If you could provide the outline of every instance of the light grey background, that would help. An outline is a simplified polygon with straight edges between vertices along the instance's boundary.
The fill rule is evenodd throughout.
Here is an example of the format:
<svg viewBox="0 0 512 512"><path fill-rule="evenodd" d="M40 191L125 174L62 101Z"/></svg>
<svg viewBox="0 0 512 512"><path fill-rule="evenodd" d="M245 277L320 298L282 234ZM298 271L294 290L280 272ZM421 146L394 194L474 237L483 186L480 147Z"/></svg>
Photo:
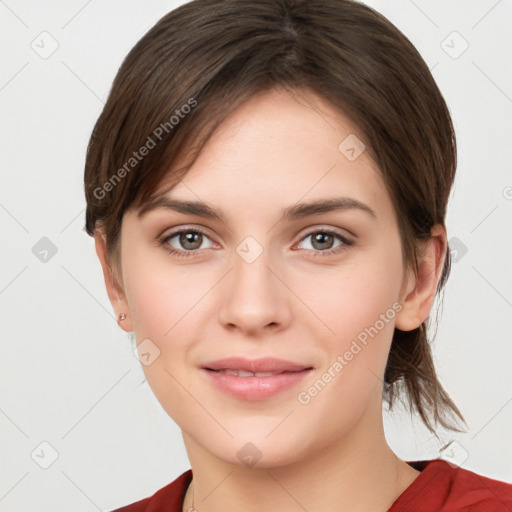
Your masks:
<svg viewBox="0 0 512 512"><path fill-rule="evenodd" d="M160 407L146 383L129 336L118 328L106 294L92 239L84 233L83 163L87 142L121 61L136 42L162 16L183 1L81 0L47 2L0 0L1 33L0 116L2 124L0 210L2 233L0 279L1 342L0 349L0 436L1 448L0 511L107 511L149 495L190 468L179 429ZM512 145L511 0L453 1L368 1L400 28L415 44L431 69L452 111L459 147L458 175L449 207L448 232L458 250L445 295L444 310L434 348L439 377L469 422L468 434L441 433L443 441L456 440L454 452L440 454L455 464L490 477L512 482L512 447L510 436L512 421L512 310L512 239L510 235L512 203ZM405 415L385 415L388 440L400 457L411 460L439 457L440 444L416 421L411 423ZM58 251L53 253L44 237L48 238Z"/></svg>

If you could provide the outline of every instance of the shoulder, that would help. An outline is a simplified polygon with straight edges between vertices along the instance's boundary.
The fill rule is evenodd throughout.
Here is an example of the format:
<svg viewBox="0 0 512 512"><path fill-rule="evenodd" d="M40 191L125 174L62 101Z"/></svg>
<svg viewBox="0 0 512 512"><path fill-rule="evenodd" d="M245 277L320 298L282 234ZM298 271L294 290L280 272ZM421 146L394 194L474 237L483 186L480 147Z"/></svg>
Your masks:
<svg viewBox="0 0 512 512"><path fill-rule="evenodd" d="M442 459L425 461L409 462L410 465L421 472L413 482L398 498L388 512L400 512L413 509L418 512L435 510L441 512L512 512L512 484L493 479L453 465Z"/></svg>
<svg viewBox="0 0 512 512"><path fill-rule="evenodd" d="M151 496L112 511L110 512L181 512L184 498L186 490L192 479L192 471L190 468L173 481L157 491Z"/></svg>

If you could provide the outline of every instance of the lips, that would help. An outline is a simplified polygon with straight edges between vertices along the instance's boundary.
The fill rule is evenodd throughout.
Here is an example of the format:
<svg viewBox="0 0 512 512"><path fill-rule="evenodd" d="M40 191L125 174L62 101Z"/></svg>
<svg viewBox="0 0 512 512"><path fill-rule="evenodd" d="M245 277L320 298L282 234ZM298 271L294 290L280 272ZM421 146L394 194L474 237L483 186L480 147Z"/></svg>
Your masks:
<svg viewBox="0 0 512 512"><path fill-rule="evenodd" d="M271 358L249 359L241 357L232 357L209 362L202 365L201 370L207 382L223 392L238 399L249 401L259 401L269 399L285 391L297 386L315 371L312 366L281 359Z"/></svg>

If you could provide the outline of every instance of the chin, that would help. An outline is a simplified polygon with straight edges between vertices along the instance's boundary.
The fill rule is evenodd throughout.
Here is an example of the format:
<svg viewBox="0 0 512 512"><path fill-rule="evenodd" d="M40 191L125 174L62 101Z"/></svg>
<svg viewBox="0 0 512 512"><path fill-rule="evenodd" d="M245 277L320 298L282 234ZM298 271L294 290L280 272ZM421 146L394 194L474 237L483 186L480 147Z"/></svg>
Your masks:
<svg viewBox="0 0 512 512"><path fill-rule="evenodd" d="M230 464L244 468L270 469L287 465L295 462L304 457L304 454L297 449L298 445L303 447L304 443L299 442L294 439L287 436L288 442L284 442L276 437L276 439L266 438L268 431L258 433L254 431L248 432L243 436L217 443L213 443L211 438L208 439L204 448L209 451L212 455Z"/></svg>

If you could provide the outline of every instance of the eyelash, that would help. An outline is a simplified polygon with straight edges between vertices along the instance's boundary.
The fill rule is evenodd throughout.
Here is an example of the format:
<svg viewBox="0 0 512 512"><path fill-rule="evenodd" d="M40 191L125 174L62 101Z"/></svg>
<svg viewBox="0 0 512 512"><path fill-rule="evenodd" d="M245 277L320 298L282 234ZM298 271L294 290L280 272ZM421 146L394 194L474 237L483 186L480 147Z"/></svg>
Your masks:
<svg viewBox="0 0 512 512"><path fill-rule="evenodd" d="M186 251L168 247L168 242L173 238L182 233L190 233L199 234L208 238L207 233L197 228L182 228L158 239L160 245L167 246L167 252L171 255L179 257L190 257L200 251L196 250L190 250ZM353 241L334 231L318 229L309 232L302 237L301 242L310 236L319 233L331 235L335 237L343 243L339 246L337 248L324 251L317 250L312 252L316 254L324 257L335 254L347 249L347 246L355 245Z"/></svg>

